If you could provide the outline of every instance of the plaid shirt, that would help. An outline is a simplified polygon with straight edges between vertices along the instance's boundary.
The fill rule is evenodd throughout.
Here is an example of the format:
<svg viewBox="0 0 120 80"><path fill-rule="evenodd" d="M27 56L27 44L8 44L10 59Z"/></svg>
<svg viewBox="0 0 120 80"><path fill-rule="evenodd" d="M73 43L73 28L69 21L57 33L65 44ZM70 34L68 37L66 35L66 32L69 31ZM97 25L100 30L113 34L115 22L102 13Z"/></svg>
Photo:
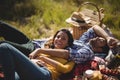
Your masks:
<svg viewBox="0 0 120 80"><path fill-rule="evenodd" d="M94 57L94 53L91 48L91 45L89 44L89 40L97 36L94 31L93 28L89 28L91 29L87 29L89 30L86 32L81 36L79 40L75 40L74 43L74 47L73 45L70 49L69 47L70 55L70 59L75 61L75 63L82 63L86 61L90 60Z"/></svg>
<svg viewBox="0 0 120 80"><path fill-rule="evenodd" d="M45 39L39 39L37 40L33 40L32 43L34 44L35 48L35 49L40 48L44 48L44 44L48 41Z"/></svg>

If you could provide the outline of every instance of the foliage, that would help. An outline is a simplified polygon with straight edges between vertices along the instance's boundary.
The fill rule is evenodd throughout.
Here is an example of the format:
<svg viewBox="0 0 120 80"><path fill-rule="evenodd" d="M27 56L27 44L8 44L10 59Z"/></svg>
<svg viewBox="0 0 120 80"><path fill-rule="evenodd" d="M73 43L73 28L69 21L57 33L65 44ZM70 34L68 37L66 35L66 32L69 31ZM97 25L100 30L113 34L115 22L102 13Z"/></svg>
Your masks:
<svg viewBox="0 0 120 80"><path fill-rule="evenodd" d="M103 20L106 25L112 30L114 34L118 36L118 38L120 38L118 34L120 34L120 31L116 32L117 29L120 29L120 10L119 6L120 0L1 0L0 3L0 19L5 21L15 26L22 31L32 39L37 38L49 37L50 36L54 34L58 29L63 28L69 28L69 25L64 21L70 16L73 11L77 11L77 10L81 5L83 2L87 1L96 3L100 8L104 8L105 10L105 16L104 20Z"/></svg>
<svg viewBox="0 0 120 80"><path fill-rule="evenodd" d="M17 18L17 20L22 18L30 16L34 14L34 7L31 1L32 0L1 0L0 3L0 10L1 14L0 12L0 18L10 20L16 20Z"/></svg>

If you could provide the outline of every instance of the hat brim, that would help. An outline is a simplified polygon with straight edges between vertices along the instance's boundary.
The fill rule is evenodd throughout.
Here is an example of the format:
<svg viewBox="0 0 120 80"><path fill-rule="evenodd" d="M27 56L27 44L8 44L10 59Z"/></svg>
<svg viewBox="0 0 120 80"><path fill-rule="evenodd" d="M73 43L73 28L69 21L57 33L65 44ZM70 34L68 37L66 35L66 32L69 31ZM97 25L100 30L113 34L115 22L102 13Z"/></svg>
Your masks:
<svg viewBox="0 0 120 80"><path fill-rule="evenodd" d="M78 27L82 26L86 26L88 24L86 23L79 23L75 21L73 21L71 17L67 19L66 18L66 22L74 26Z"/></svg>

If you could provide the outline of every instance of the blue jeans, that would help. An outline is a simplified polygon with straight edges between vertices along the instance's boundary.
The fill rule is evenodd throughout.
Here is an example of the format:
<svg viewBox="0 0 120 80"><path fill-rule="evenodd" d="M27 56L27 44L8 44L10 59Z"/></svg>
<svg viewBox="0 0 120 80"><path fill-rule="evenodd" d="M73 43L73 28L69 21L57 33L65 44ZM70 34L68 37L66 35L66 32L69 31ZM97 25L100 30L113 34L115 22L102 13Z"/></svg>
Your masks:
<svg viewBox="0 0 120 80"><path fill-rule="evenodd" d="M27 58L24 54L14 47L7 43L4 43L0 44L0 63L2 64L4 73L5 75L5 80L15 80L15 72L17 72L20 78L20 80L51 80L51 75L49 71L50 70L48 70L44 67L42 67L38 66L31 62L29 58Z"/></svg>

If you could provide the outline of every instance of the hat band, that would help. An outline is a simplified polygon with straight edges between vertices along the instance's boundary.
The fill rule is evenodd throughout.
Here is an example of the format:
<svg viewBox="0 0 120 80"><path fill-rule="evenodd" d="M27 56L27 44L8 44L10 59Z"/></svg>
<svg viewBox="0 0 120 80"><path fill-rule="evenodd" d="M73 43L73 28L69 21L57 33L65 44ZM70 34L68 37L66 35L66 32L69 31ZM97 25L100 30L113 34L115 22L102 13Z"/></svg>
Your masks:
<svg viewBox="0 0 120 80"><path fill-rule="evenodd" d="M71 18L71 19L76 22L81 23L85 23L85 21L81 21L81 20L74 17Z"/></svg>

